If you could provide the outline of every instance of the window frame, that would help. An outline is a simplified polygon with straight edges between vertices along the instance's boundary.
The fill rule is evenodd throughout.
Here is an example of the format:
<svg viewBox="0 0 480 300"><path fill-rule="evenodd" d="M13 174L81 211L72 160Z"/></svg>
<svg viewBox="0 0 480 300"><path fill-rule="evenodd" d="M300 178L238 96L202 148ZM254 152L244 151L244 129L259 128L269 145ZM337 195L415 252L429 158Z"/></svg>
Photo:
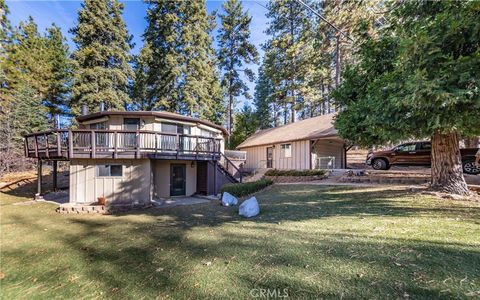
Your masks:
<svg viewBox="0 0 480 300"><path fill-rule="evenodd" d="M107 128L107 122L105 121L101 122L89 124L91 125L89 126L91 130L106 130Z"/></svg>
<svg viewBox="0 0 480 300"><path fill-rule="evenodd" d="M184 135L190 135L191 133L191 125L187 125L179 123L171 122L161 122L160 125L160 131L163 133L175 134ZM163 127L164 126L175 126L175 130L173 131L165 131Z"/></svg>
<svg viewBox="0 0 480 300"><path fill-rule="evenodd" d="M417 147L416 143L404 143L406 144L399 145L396 147L395 152L402 152L404 153L409 152L416 151ZM413 150L400 150L400 148L404 147L408 147L406 146L413 146Z"/></svg>
<svg viewBox="0 0 480 300"><path fill-rule="evenodd" d="M417 145L416 150L419 151L431 151L432 148L431 143L432 142L421 142L417 143ZM428 149L423 146L428 145L429 145L429 148Z"/></svg>
<svg viewBox="0 0 480 300"><path fill-rule="evenodd" d="M291 158L293 153L292 148L292 144L290 143L280 144L280 157L283 158ZM288 148L288 152L287 151ZM288 153L288 157L287 154Z"/></svg>
<svg viewBox="0 0 480 300"><path fill-rule="evenodd" d="M99 178L123 178L124 170L123 165L117 164L97 164L96 167L96 177ZM112 175L112 171L111 167L113 166L122 168L121 169L121 175ZM108 167L109 175L100 175L100 167Z"/></svg>
<svg viewBox="0 0 480 300"><path fill-rule="evenodd" d="M136 131L141 129L141 120L140 118L136 118L126 117L124 118L123 119L123 124L122 126L123 130L134 131ZM128 129L127 126L137 125L137 128L135 129ZM133 121L134 119L136 124L129 124L126 122L130 121ZM138 124L137 122L138 120Z"/></svg>

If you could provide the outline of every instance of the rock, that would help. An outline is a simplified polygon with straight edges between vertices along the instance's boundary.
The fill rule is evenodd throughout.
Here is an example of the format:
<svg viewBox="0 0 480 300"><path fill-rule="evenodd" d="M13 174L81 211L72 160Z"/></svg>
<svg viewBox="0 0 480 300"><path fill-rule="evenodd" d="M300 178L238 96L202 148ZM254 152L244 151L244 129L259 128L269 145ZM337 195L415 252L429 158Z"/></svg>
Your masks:
<svg viewBox="0 0 480 300"><path fill-rule="evenodd" d="M365 176L367 175L365 170L358 170L354 172L355 176Z"/></svg>
<svg viewBox="0 0 480 300"><path fill-rule="evenodd" d="M230 194L231 193L225 192L224 192L222 196L221 202L223 206L233 206L238 204L238 202L237 198Z"/></svg>
<svg viewBox="0 0 480 300"><path fill-rule="evenodd" d="M259 205L257 200L255 197L251 197L243 202L240 206L239 209L239 215L243 216L248 218L251 217L258 215L260 211Z"/></svg>

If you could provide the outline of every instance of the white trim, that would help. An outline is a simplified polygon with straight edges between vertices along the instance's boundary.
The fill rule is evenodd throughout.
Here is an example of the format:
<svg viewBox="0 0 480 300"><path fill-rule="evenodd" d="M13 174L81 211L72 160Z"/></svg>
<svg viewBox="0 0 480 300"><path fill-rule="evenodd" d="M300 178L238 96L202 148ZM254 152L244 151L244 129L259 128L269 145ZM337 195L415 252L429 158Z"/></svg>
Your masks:
<svg viewBox="0 0 480 300"><path fill-rule="evenodd" d="M215 128L213 128L209 126L201 124L198 124L198 126L199 128L214 132L215 133L221 133L221 131Z"/></svg>
<svg viewBox="0 0 480 300"><path fill-rule="evenodd" d="M194 126L197 124L193 122L189 122L179 121L173 119L155 118L155 122L166 123L173 123L186 125L190 126Z"/></svg>

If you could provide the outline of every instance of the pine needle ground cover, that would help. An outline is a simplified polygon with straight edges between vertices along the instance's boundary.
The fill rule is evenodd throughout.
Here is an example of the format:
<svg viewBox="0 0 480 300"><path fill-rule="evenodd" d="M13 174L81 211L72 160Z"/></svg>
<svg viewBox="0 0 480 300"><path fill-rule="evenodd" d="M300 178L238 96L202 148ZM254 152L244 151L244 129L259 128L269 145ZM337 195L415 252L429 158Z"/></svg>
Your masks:
<svg viewBox="0 0 480 300"><path fill-rule="evenodd" d="M476 298L480 295L480 203L443 200L394 189L334 187L292 185L274 187L257 195L261 208L261 216L249 220L238 217L235 207L222 207L214 203L134 212L118 215L61 215L54 212L54 206L47 203L22 206L13 203L29 199L18 196L1 194L1 299L95 298L134 299L168 298L243 299L258 295L258 289L287 289L290 298L416 298Z"/></svg>

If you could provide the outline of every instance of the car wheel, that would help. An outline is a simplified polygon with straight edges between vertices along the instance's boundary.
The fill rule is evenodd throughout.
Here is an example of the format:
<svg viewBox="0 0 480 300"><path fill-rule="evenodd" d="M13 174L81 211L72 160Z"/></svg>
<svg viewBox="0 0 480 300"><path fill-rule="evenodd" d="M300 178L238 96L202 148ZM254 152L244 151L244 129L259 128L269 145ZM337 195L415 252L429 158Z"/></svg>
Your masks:
<svg viewBox="0 0 480 300"><path fill-rule="evenodd" d="M372 165L373 169L378 170L387 170L388 166L387 162L383 159L375 159L374 161L373 159Z"/></svg>
<svg viewBox="0 0 480 300"><path fill-rule="evenodd" d="M480 174L480 166L476 165L477 164L473 161L475 160L470 160L463 163L463 172L467 174L476 175Z"/></svg>

